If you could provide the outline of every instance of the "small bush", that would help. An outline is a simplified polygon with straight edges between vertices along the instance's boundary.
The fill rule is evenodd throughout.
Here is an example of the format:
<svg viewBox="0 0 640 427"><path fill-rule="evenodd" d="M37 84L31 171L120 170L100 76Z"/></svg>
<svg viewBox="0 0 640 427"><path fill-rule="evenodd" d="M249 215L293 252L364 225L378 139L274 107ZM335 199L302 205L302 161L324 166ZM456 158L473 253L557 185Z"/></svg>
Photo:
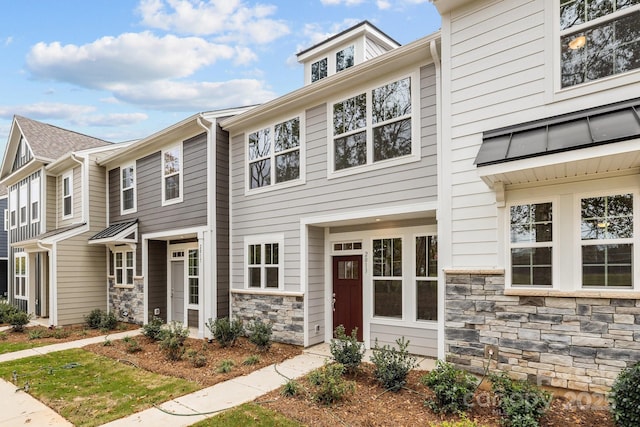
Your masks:
<svg viewBox="0 0 640 427"><path fill-rule="evenodd" d="M511 380L504 371L500 375L492 374L489 377L492 384L492 390L498 399L498 405L502 416L501 421L502 425L516 427L538 427L540 419L548 409L551 401L551 394L526 381Z"/></svg>
<svg viewBox="0 0 640 427"><path fill-rule="evenodd" d="M9 315L8 322L12 327L13 331L18 332L23 332L26 325L28 325L32 318L32 315L22 311L17 311Z"/></svg>
<svg viewBox="0 0 640 427"><path fill-rule="evenodd" d="M155 341L158 341L162 339L163 328L164 322L161 318L154 316L147 324L143 325L142 330L142 334L147 337Z"/></svg>
<svg viewBox="0 0 640 427"><path fill-rule="evenodd" d="M0 340L4 341L8 339L8 336L6 332L2 331L0 331Z"/></svg>
<svg viewBox="0 0 640 427"><path fill-rule="evenodd" d="M231 372L232 369L234 365L233 361L229 359L224 359L226 360L222 360L217 370L218 373L226 373Z"/></svg>
<svg viewBox="0 0 640 427"><path fill-rule="evenodd" d="M445 421L441 423L437 424L430 424L430 427L483 427L474 421L470 420L463 415L461 420L457 421Z"/></svg>
<svg viewBox="0 0 640 427"><path fill-rule="evenodd" d="M471 397L477 385L478 381L474 376L460 369L458 369L452 364L438 360L436 363L436 368L421 378L421 382L432 390L437 400L424 403L436 412L455 413L465 412L469 407L472 400Z"/></svg>
<svg viewBox="0 0 640 427"><path fill-rule="evenodd" d="M272 327L271 323L264 323L261 319L257 318L247 328L249 333L248 340L256 346L257 350L262 352L266 351L270 348L271 344L272 332Z"/></svg>
<svg viewBox="0 0 640 427"><path fill-rule="evenodd" d="M252 366L257 364L260 363L260 357L257 355L252 355L250 356L249 356L243 361L243 365Z"/></svg>
<svg viewBox="0 0 640 427"><path fill-rule="evenodd" d="M116 317L114 313L110 312L108 313L100 309L93 309L89 314L84 317L86 325L91 329L112 330L116 328L118 322Z"/></svg>
<svg viewBox="0 0 640 427"><path fill-rule="evenodd" d="M164 328L163 327L162 338L159 345L164 352L168 360L175 361L180 360L185 352L184 343L189 334L188 328L183 326L181 322L173 321Z"/></svg>
<svg viewBox="0 0 640 427"><path fill-rule="evenodd" d="M331 354L334 360L335 361L342 364L345 368L346 372L351 373L355 372L359 367L364 356L365 351L364 344L357 341L357 328L353 329L350 336L345 335L345 329L343 325L339 325L334 332L335 339L331 339L330 348Z"/></svg>
<svg viewBox="0 0 640 427"><path fill-rule="evenodd" d="M207 360L206 355L202 351L198 351L194 349L189 349L186 354L187 359L189 360L193 367L198 368L206 366Z"/></svg>
<svg viewBox="0 0 640 427"><path fill-rule="evenodd" d="M298 395L300 392L301 387L299 383L294 380L288 380L284 385L280 393L283 396L288 397L292 397Z"/></svg>
<svg viewBox="0 0 640 427"><path fill-rule="evenodd" d="M56 339L63 339L68 337L71 335L71 331L67 329L61 328L56 328L51 335L53 337Z"/></svg>
<svg viewBox="0 0 640 427"><path fill-rule="evenodd" d="M610 410L614 418L615 423L619 426L636 426L640 425L640 361L632 366L623 369L616 378L609 394Z"/></svg>
<svg viewBox="0 0 640 427"><path fill-rule="evenodd" d="M0 301L0 324L4 324L9 323L10 316L19 311L18 308L12 305L6 301Z"/></svg>
<svg viewBox="0 0 640 427"><path fill-rule="evenodd" d="M236 319L232 321L227 317L214 319L209 319L206 325L215 340L223 347L232 347L240 336L244 335L244 327L242 319Z"/></svg>
<svg viewBox="0 0 640 427"><path fill-rule="evenodd" d="M376 339L375 346L372 350L371 362L375 365L374 375L377 381L386 389L392 391L399 391L406 383L406 378L409 372L417 366L417 361L415 357L410 355L407 350L410 341L406 341L403 336L395 341L399 349L388 346L379 347Z"/></svg>
<svg viewBox="0 0 640 427"><path fill-rule="evenodd" d="M31 340L40 339L44 337L44 333L42 329L35 329L28 332L28 339Z"/></svg>
<svg viewBox="0 0 640 427"><path fill-rule="evenodd" d="M86 325L91 329L99 329L100 327L101 320L103 315L103 311L99 309L93 309L89 314L84 317Z"/></svg>
<svg viewBox="0 0 640 427"><path fill-rule="evenodd" d="M329 405L335 402L342 400L346 394L355 392L355 384L351 381L346 381L343 377L345 370L344 366L339 363L330 363L312 372L309 376L309 382L312 387L311 396L314 401L321 404Z"/></svg>
<svg viewBox="0 0 640 427"><path fill-rule="evenodd" d="M134 353L138 352L142 350L142 348L138 342L133 338L127 336L127 337L122 338L125 343L125 351L128 353Z"/></svg>
<svg viewBox="0 0 640 427"><path fill-rule="evenodd" d="M105 339L103 343L103 346L111 346L113 345L111 340L106 337L105 338Z"/></svg>

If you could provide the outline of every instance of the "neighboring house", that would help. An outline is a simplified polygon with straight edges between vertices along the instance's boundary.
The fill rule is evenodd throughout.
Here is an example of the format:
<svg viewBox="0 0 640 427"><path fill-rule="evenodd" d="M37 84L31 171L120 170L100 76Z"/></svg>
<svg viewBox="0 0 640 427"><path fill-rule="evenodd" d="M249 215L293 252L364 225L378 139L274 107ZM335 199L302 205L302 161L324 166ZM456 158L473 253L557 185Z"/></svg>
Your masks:
<svg viewBox="0 0 640 427"><path fill-rule="evenodd" d="M0 184L0 210L3 214L4 224L2 229L0 229L0 298L6 299L8 295L8 231L9 227L8 222L8 195L6 187Z"/></svg>
<svg viewBox="0 0 640 427"><path fill-rule="evenodd" d="M411 351L435 357L444 342L437 324L443 321L443 295L438 295L438 271L436 210L438 202L436 104L439 82L438 61L431 56L437 49L438 35L426 37L402 47L368 22L364 22L298 55L306 74L303 88L221 122L231 137L231 306L234 317L250 321L256 317L273 323L274 337L279 340L306 346L329 341L336 326L342 324L350 331L355 328L367 347L388 344L403 336L411 341Z"/></svg>
<svg viewBox="0 0 640 427"><path fill-rule="evenodd" d="M106 186L104 170L96 165L96 160L115 148L111 143L16 115L13 121L0 172L0 180L9 190L8 214L10 271L9 300L21 309L42 318L47 318L50 325L82 323L85 315L95 308L106 309L105 273L106 269L104 251L96 250L87 244L87 239L106 224L104 190Z"/></svg>
<svg viewBox="0 0 640 427"><path fill-rule="evenodd" d="M488 349L495 349L499 369L543 384L593 392L607 391L620 369L640 360L640 114L640 5L635 2L611 1L588 2L551 0L459 1L433 0L442 15L442 142L443 189L439 214L440 262L446 277L446 353L452 361L480 373Z"/></svg>
<svg viewBox="0 0 640 427"><path fill-rule="evenodd" d="M197 329L200 336L204 336L207 319L229 316L229 248L228 241L229 219L228 185L229 169L229 135L218 126L219 119L248 110L243 108L197 114L132 144L126 149L105 158L98 163L107 169L108 193L108 226L90 238L90 246L97 248L107 247L109 263L108 288L108 306L120 319L142 324L156 316L168 322L177 321Z"/></svg>

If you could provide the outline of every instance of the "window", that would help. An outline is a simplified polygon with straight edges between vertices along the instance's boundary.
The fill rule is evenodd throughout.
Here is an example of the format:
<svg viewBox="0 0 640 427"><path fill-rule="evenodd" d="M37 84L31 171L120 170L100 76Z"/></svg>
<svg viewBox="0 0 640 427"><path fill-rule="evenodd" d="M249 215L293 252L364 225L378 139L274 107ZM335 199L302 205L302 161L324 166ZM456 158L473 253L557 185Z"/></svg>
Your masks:
<svg viewBox="0 0 640 427"><path fill-rule="evenodd" d="M163 184L163 204L179 202L182 201L182 191L183 187L182 172L182 144L163 151L162 156Z"/></svg>
<svg viewBox="0 0 640 427"><path fill-rule="evenodd" d="M13 187L10 191L9 205L10 213L9 212L10 220L10 228L12 229L17 227L17 206L18 200L16 187Z"/></svg>
<svg viewBox="0 0 640 427"><path fill-rule="evenodd" d="M640 68L640 0L560 0L560 5L561 87L568 87L614 75Z"/></svg>
<svg viewBox="0 0 640 427"><path fill-rule="evenodd" d="M271 242L273 243L260 243L248 245L248 272L247 276L248 280L247 284L249 288L257 288L276 289L282 287L282 266L280 260L280 255L281 243Z"/></svg>
<svg viewBox="0 0 640 427"><path fill-rule="evenodd" d="M509 224L511 281L512 285L541 286L552 286L553 229L552 224L552 203L526 204L511 206L509 210L510 218Z"/></svg>
<svg viewBox="0 0 640 427"><path fill-rule="evenodd" d="M314 82L327 77L328 73L328 67L327 58L322 59L316 62L312 63L311 68L311 81Z"/></svg>
<svg viewBox="0 0 640 427"><path fill-rule="evenodd" d="M135 169L134 165L129 165L121 168L121 214L128 213L135 211Z"/></svg>
<svg viewBox="0 0 640 427"><path fill-rule="evenodd" d="M415 241L416 247L415 246L416 261L415 265L416 283L416 320L434 321L438 321L438 265L437 236L418 236Z"/></svg>
<svg viewBox="0 0 640 427"><path fill-rule="evenodd" d="M354 65L354 46L352 45L336 53L336 72L342 71Z"/></svg>
<svg viewBox="0 0 640 427"><path fill-rule="evenodd" d="M20 224L21 226L27 224L28 220L28 198L27 187L26 183L21 183L19 189L19 208Z"/></svg>
<svg viewBox="0 0 640 427"><path fill-rule="evenodd" d="M73 212L72 207L72 198L73 188L72 179L73 173L71 172L63 176L62 181L62 194L63 214L63 218L71 217Z"/></svg>
<svg viewBox="0 0 640 427"><path fill-rule="evenodd" d="M40 178L33 178L30 183L30 188L31 214L31 222L34 223L39 221L40 217Z"/></svg>
<svg viewBox="0 0 640 427"><path fill-rule="evenodd" d="M411 116L412 111L411 76L390 83L333 104L332 108L333 130L333 170L340 171L355 167L408 156L419 152L414 146Z"/></svg>
<svg viewBox="0 0 640 427"><path fill-rule="evenodd" d="M125 285L133 286L134 282L135 255L133 251L119 250L113 253L114 259L115 284L120 286Z"/></svg>
<svg viewBox="0 0 640 427"><path fill-rule="evenodd" d="M199 253L198 249L190 249L188 252L188 284L189 288L188 290L189 294L188 298L189 304L198 305L199 301Z"/></svg>
<svg viewBox="0 0 640 427"><path fill-rule="evenodd" d="M27 292L28 288L27 283L27 254L23 252L15 254L14 263L14 294L15 298L20 299L27 299Z"/></svg>
<svg viewBox="0 0 640 427"><path fill-rule="evenodd" d="M633 287L633 281L633 195L629 194L614 195L584 198L581 199L581 222L580 227L582 271L582 287Z"/></svg>
<svg viewBox="0 0 640 427"><path fill-rule="evenodd" d="M300 128L300 118L296 117L291 119L257 131L248 135L248 153L249 189L253 189L270 186L274 184L281 184L298 180L301 175L301 158L300 149L301 145Z"/></svg>
<svg viewBox="0 0 640 427"><path fill-rule="evenodd" d="M19 156L22 160L23 159L26 157L27 152L26 143L24 140L25 139L21 137L19 144Z"/></svg>
<svg viewBox="0 0 640 427"><path fill-rule="evenodd" d="M4 231L8 231L9 229L9 213L7 209L4 209Z"/></svg>
<svg viewBox="0 0 640 427"><path fill-rule="evenodd" d="M374 302L374 316L388 317L393 318L402 318L403 314L402 296L403 284L402 257L402 238L373 239L373 270Z"/></svg>

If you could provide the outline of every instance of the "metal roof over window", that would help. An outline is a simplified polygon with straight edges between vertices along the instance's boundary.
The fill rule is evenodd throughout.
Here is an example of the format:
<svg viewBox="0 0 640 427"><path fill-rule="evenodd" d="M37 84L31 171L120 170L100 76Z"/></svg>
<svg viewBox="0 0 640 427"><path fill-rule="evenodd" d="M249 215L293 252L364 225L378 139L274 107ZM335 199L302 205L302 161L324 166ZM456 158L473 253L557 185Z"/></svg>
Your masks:
<svg viewBox="0 0 640 427"><path fill-rule="evenodd" d="M137 225L138 219L115 223L88 239L90 243L102 243L115 242L121 240L135 240L135 237L130 237L131 234L137 232Z"/></svg>
<svg viewBox="0 0 640 427"><path fill-rule="evenodd" d="M574 150L594 146L640 138L640 98L571 113L486 132L483 135L483 141L474 163L479 167Z"/></svg>

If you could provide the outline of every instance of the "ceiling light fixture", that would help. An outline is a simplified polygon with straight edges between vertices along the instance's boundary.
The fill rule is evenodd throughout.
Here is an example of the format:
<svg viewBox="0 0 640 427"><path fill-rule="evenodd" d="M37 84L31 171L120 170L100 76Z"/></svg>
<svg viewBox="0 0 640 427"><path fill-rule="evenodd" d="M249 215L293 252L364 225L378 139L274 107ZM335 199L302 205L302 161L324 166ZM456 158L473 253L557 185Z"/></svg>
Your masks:
<svg viewBox="0 0 640 427"><path fill-rule="evenodd" d="M584 35L576 37L569 42L568 47L573 50L576 50L581 48L585 46L586 44L586 37Z"/></svg>

